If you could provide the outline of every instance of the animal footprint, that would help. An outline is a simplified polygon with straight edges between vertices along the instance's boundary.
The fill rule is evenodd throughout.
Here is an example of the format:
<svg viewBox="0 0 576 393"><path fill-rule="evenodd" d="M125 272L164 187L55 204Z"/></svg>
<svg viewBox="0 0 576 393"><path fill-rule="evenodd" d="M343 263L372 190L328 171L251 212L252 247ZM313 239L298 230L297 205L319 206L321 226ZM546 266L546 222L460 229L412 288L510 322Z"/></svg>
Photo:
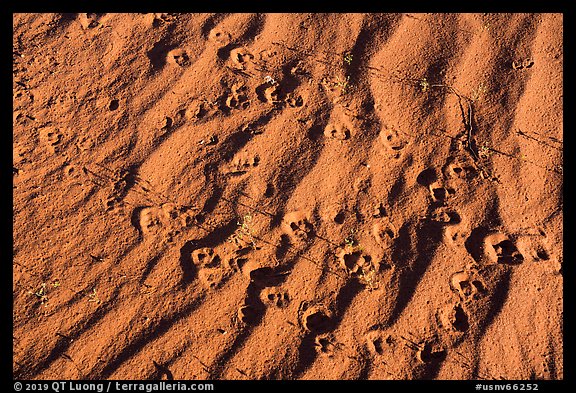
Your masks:
<svg viewBox="0 0 576 393"><path fill-rule="evenodd" d="M484 252L489 262L494 263L514 265L520 264L524 261L524 257L518 250L515 244L507 235L497 232L487 236L484 241Z"/></svg>
<svg viewBox="0 0 576 393"><path fill-rule="evenodd" d="M226 277L226 272L220 267L213 267L211 268L203 268L199 269L198 273L198 277L201 283L207 288L212 289L216 289L222 284Z"/></svg>
<svg viewBox="0 0 576 393"><path fill-rule="evenodd" d="M53 127L47 127L39 130L39 137L42 143L44 143L53 154L57 151L57 145L59 145L62 139L62 133L57 129Z"/></svg>
<svg viewBox="0 0 576 393"><path fill-rule="evenodd" d="M336 346L333 341L332 337L329 335L320 335L315 338L314 343L315 348L318 353L325 356L332 357L336 348Z"/></svg>
<svg viewBox="0 0 576 393"><path fill-rule="evenodd" d="M516 61L518 60L512 61L512 68L516 70L520 70L526 68L531 68L535 62L530 59L526 59L522 61Z"/></svg>
<svg viewBox="0 0 576 393"><path fill-rule="evenodd" d="M237 316L240 321L248 325L256 325L259 321L261 317L261 313L253 306L249 305L243 305L238 309Z"/></svg>
<svg viewBox="0 0 576 393"><path fill-rule="evenodd" d="M366 336L366 344L369 351L372 355L382 355L384 352L385 345L389 345L392 343L390 335L385 341L383 338L381 333L377 331L370 331Z"/></svg>
<svg viewBox="0 0 576 393"><path fill-rule="evenodd" d="M193 263L200 267L207 268L220 267L220 256L214 252L213 248L203 247L205 248L200 248L193 251L191 255Z"/></svg>
<svg viewBox="0 0 576 393"><path fill-rule="evenodd" d="M370 256L365 254L360 250L355 247L350 247L346 246L348 247L343 248L338 252L337 256L341 266L344 269L352 276L362 274L364 270L369 270L372 266L372 260Z"/></svg>
<svg viewBox="0 0 576 393"><path fill-rule="evenodd" d="M444 168L444 175L448 178L452 178L469 180L475 177L478 173L475 164L466 160L457 160L452 158L448 164Z"/></svg>
<svg viewBox="0 0 576 393"><path fill-rule="evenodd" d="M162 226L163 226L161 218L162 214L160 209L156 207L145 207L140 209L138 222L139 224L139 229L145 234L157 233Z"/></svg>
<svg viewBox="0 0 576 393"><path fill-rule="evenodd" d="M331 324L331 313L325 309L315 306L306 309L303 313L301 319L302 326L308 331L315 334L320 334L330 330Z"/></svg>
<svg viewBox="0 0 576 393"><path fill-rule="evenodd" d="M227 45L231 42L231 35L227 32L218 28L214 28L216 29L211 30L208 36L209 41L213 42L214 43L219 47L223 47Z"/></svg>
<svg viewBox="0 0 576 393"><path fill-rule="evenodd" d="M245 85L241 83L237 83L232 86L231 92L227 96L225 100L225 106L231 109L236 109L240 108L245 109L250 105L250 101L249 101L246 93L247 89Z"/></svg>
<svg viewBox="0 0 576 393"><path fill-rule="evenodd" d="M432 211L430 215L430 219L435 222L448 226L456 225L460 223L461 219L458 213L453 210L446 207L438 207Z"/></svg>
<svg viewBox="0 0 576 393"><path fill-rule="evenodd" d="M294 238L302 241L307 239L311 236L313 231L313 227L309 220L307 214L301 211L296 211L286 215L283 221L283 225L286 232Z"/></svg>
<svg viewBox="0 0 576 393"><path fill-rule="evenodd" d="M259 100L265 103L272 104L276 104L280 103L280 91L279 86L277 82L273 80L268 80L256 88L256 92Z"/></svg>
<svg viewBox="0 0 576 393"><path fill-rule="evenodd" d="M452 275L450 279L450 286L458 295L463 302L467 302L480 299L487 292L484 284L474 271L461 271Z"/></svg>
<svg viewBox="0 0 576 393"><path fill-rule="evenodd" d="M456 193L455 189L450 187L446 187L438 182L435 182L429 186L430 194L433 200L433 201L442 203L446 201Z"/></svg>
<svg viewBox="0 0 576 393"><path fill-rule="evenodd" d="M237 155L233 160L229 166L227 173L232 174L240 175L245 173L252 168L258 166L260 162L259 156L255 155L256 156L251 156L245 153Z"/></svg>
<svg viewBox="0 0 576 393"><path fill-rule="evenodd" d="M324 135L329 138L340 140L345 140L350 139L351 135L350 131L347 127L342 124L336 123L328 123L324 130Z"/></svg>
<svg viewBox="0 0 576 393"><path fill-rule="evenodd" d="M399 158L401 150L405 148L408 143L408 141L403 137L399 131L391 128L384 128L380 134L380 139L382 144L387 151L392 152L395 158Z"/></svg>
<svg viewBox="0 0 576 393"><path fill-rule="evenodd" d="M295 108L302 107L304 103L304 101L302 97L291 92L287 94L284 100L290 107Z"/></svg>
<svg viewBox="0 0 576 393"><path fill-rule="evenodd" d="M384 247L388 247L391 246L393 240L396 236L396 230L392 223L387 219L383 219L373 224L372 231L373 236L378 244Z"/></svg>
<svg viewBox="0 0 576 393"><path fill-rule="evenodd" d="M190 59L186 51L182 49L178 48L172 50L168 52L167 57L167 61L168 63L177 65L181 67L189 66L191 63Z"/></svg>
<svg viewBox="0 0 576 393"><path fill-rule="evenodd" d="M246 48L241 47L231 50L230 54L230 58L232 62L234 67L241 70L246 70L249 63L251 63L254 57Z"/></svg>
<svg viewBox="0 0 576 393"><path fill-rule="evenodd" d="M266 288L262 291L261 295L263 302L273 305L280 308L284 308L288 306L290 302L289 294L285 291L277 288Z"/></svg>

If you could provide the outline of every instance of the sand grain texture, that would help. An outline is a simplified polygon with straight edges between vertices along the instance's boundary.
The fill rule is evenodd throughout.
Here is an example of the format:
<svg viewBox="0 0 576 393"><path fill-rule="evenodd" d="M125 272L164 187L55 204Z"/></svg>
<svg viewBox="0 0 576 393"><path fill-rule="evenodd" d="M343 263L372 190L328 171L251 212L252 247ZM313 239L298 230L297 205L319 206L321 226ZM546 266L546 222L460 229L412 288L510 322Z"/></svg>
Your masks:
<svg viewBox="0 0 576 393"><path fill-rule="evenodd" d="M13 325L14 377L31 379L563 379L562 170L563 141L563 17L558 14L17 14L13 15Z"/></svg>

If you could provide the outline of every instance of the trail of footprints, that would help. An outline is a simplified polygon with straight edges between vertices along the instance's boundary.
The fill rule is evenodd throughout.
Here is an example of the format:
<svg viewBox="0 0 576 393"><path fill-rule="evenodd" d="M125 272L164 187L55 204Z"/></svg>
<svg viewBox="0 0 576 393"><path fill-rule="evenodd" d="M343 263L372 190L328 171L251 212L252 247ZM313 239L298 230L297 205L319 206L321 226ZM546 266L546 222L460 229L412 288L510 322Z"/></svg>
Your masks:
<svg viewBox="0 0 576 393"><path fill-rule="evenodd" d="M261 320L263 311L257 303L284 310L293 302L292 295L281 286L289 272L284 272L253 257L258 250L248 239L235 236L232 240L213 247L199 247L191 251L190 257L201 285L208 291L219 290L233 275L242 274L257 291L257 302L249 296L238 308L236 317L241 324L256 325ZM246 110L253 103L252 92L261 103L277 106L300 107L305 104L302 96L282 91L282 80L278 81L268 74L264 77L266 60L275 55L270 52L261 53L259 59L245 47L235 46L230 50L226 61L229 68L251 77L261 78L261 82L252 90L244 81L235 81L218 101L197 100L189 107L166 119L161 129L169 130L187 119L199 120L211 117L219 111ZM525 259L511 236L492 230L484 238L481 245L482 257L479 264L470 264L450 276L449 287L454 295L454 301L440 312L440 325L454 334L465 334L470 328L473 316L469 315L469 305L491 295L480 270L486 265L520 265ZM473 181L478 174L477 166L466 155L456 155L449 158L439 174L434 168L425 169L418 177L418 182L428 190L431 203L427 218L445 228L457 227L462 218L450 205L458 190L457 183ZM178 234L182 229L193 225L194 218L187 209L171 203L163 203L135 208L132 221L144 237L157 236L167 233L169 238ZM314 345L318 353L331 357L338 345L332 334L334 314L321 304L302 302L298 310L298 322L304 331L314 335ZM371 288L386 264L353 245L338 247L335 253L337 268ZM298 247L310 241L315 234L310 215L302 210L286 214L282 222L283 233L289 237L292 246ZM397 237L397 228L393 225L382 204L377 203L372 212L371 234L381 250L389 250ZM356 127L344 110L334 112L323 133L325 138L346 142L355 135ZM380 147L385 156L398 159L409 142L404 133L396 128L385 126L379 134ZM241 150L223 168L224 174L243 175L260 164L260 156ZM378 331L370 331L366 336L366 345L371 356L381 356L390 348L398 345L398 339L390 335L384 336ZM415 343L416 357L424 364L443 357L444 351L433 338ZM184 48L175 48L166 53L166 64L177 67L191 66L190 56ZM221 49L231 44L231 35L216 28L209 33L208 40ZM47 145L52 147L60 144L61 134L47 127L41 131L40 138ZM300 61L294 65L284 77L297 77L303 73ZM341 95L332 83L325 82L325 86L337 104ZM541 246L535 252L535 258L542 260L550 259L545 247ZM170 17L160 14L153 18L156 26L170 22ZM334 221L341 224L343 220L343 212L334 214ZM460 234L455 229L450 236L455 241Z"/></svg>

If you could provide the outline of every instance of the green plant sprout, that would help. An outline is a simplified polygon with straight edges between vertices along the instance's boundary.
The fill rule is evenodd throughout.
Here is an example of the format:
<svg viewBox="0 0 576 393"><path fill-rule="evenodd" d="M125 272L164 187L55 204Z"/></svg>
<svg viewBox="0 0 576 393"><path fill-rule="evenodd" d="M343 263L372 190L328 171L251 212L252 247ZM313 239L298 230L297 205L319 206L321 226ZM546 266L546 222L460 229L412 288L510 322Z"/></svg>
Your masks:
<svg viewBox="0 0 576 393"><path fill-rule="evenodd" d="M491 150L487 144L485 143L484 143L478 148L478 152L480 156L480 157L485 158L489 157L491 154Z"/></svg>
<svg viewBox="0 0 576 393"><path fill-rule="evenodd" d="M87 301L92 302L98 304L101 302L97 294L97 292L95 288L94 290L93 288L92 293L88 294L89 300Z"/></svg>
<svg viewBox="0 0 576 393"><path fill-rule="evenodd" d="M342 94L346 94L351 85L350 84L349 79L351 78L348 76L343 80L339 78L336 81L336 86L340 88L342 93Z"/></svg>
<svg viewBox="0 0 576 393"><path fill-rule="evenodd" d="M343 59L345 64L349 65L351 64L353 60L353 56L350 52L346 52L344 55Z"/></svg>
<svg viewBox="0 0 576 393"><path fill-rule="evenodd" d="M419 80L419 87L421 88L422 92L424 92L428 91L430 87L430 83L428 82L426 78L421 78L423 79Z"/></svg>
<svg viewBox="0 0 576 393"><path fill-rule="evenodd" d="M256 245L255 240L253 236L253 231L251 227L253 216L249 213L243 216L242 221L237 221L238 228L235 234L236 237L241 240L244 240L244 235L246 235L250 244L253 249L257 249Z"/></svg>
<svg viewBox="0 0 576 393"><path fill-rule="evenodd" d="M46 288L46 283L42 283L38 290L36 292L28 291L29 294L36 296L40 303L46 306L48 299Z"/></svg>
<svg viewBox="0 0 576 393"><path fill-rule="evenodd" d="M471 99L474 103L475 102L482 96L489 91L488 90L488 89L484 83L483 81L482 83L480 83L477 89L473 90Z"/></svg>

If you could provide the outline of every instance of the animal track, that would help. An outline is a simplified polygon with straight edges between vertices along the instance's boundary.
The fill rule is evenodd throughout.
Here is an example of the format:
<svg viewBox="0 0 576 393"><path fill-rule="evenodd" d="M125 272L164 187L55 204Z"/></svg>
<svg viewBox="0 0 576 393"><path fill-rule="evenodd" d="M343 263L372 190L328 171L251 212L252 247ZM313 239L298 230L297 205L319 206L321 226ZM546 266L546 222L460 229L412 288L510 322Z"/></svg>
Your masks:
<svg viewBox="0 0 576 393"><path fill-rule="evenodd" d="M244 152L237 155L236 156L229 165L226 173L240 175L245 173L252 168L256 167L260 164L260 159L258 155L253 156L248 154Z"/></svg>
<svg viewBox="0 0 576 393"><path fill-rule="evenodd" d="M294 94L293 92L287 94L284 100L290 107L295 108L302 107L304 104L304 99L299 95Z"/></svg>
<svg viewBox="0 0 576 393"><path fill-rule="evenodd" d="M350 130L344 125L340 123L330 123L326 125L324 131L324 135L329 138L340 140L345 140L350 139L351 135Z"/></svg>
<svg viewBox="0 0 576 393"><path fill-rule="evenodd" d="M342 268L346 270L349 275L353 276L357 276L362 274L370 270L373 270L372 260L371 256L367 255L360 250L355 247L348 247L340 249L337 255L339 261Z"/></svg>
<svg viewBox="0 0 576 393"><path fill-rule="evenodd" d="M384 218L373 224L372 231L373 236L378 244L383 247L387 247L391 246L394 238L396 238L396 229L392 223L386 218Z"/></svg>
<svg viewBox="0 0 576 393"><path fill-rule="evenodd" d="M209 41L210 41L214 43L219 47L223 47L227 45L231 42L231 34L217 27L213 29L209 33L208 37Z"/></svg>
<svg viewBox="0 0 576 393"><path fill-rule="evenodd" d="M329 335L320 335L315 338L314 343L315 348L318 353L325 356L332 357L336 348L333 338Z"/></svg>
<svg viewBox="0 0 576 393"><path fill-rule="evenodd" d="M191 255L192 260L194 264L200 267L210 268L215 267L219 267L221 259L219 255L215 253L212 248L204 247L205 248L200 248L193 251Z"/></svg>
<svg viewBox="0 0 576 393"><path fill-rule="evenodd" d="M392 340L390 336L384 339L381 332L377 331L371 331L366 334L366 345L368 349L371 354L377 356L382 355L385 351L385 347L392 344Z"/></svg>
<svg viewBox="0 0 576 393"><path fill-rule="evenodd" d="M296 211L288 214L284 217L283 224L285 232L291 236L291 237L301 241L308 239L312 234L313 230L313 226L309 221L309 217L305 212L301 211Z"/></svg>
<svg viewBox="0 0 576 393"><path fill-rule="evenodd" d="M380 140L386 151L391 152L395 158L399 158L401 154L399 153L407 146L408 142L400 133L399 131L391 128L383 128L380 134Z"/></svg>
<svg viewBox="0 0 576 393"><path fill-rule="evenodd" d="M526 60L518 61L519 60L512 61L511 65L513 69L518 70L520 70L526 68L530 68L533 66L534 62L533 60L529 59L524 59Z"/></svg>
<svg viewBox="0 0 576 393"><path fill-rule="evenodd" d="M178 48L172 50L167 53L167 63L172 64L179 65L177 66L184 67L189 66L191 63L190 59L187 53L184 49Z"/></svg>
<svg viewBox="0 0 576 393"><path fill-rule="evenodd" d="M230 109L246 109L249 107L250 103L247 96L247 87L242 83L235 83L232 87L230 93L226 96L225 101L225 106Z"/></svg>
<svg viewBox="0 0 576 393"><path fill-rule="evenodd" d="M278 83L274 81L267 81L256 88L256 92L259 99L262 102L270 104L276 104L280 103L280 91Z"/></svg>
<svg viewBox="0 0 576 393"><path fill-rule="evenodd" d="M39 131L39 137L40 141L46 145L50 151L50 152L54 153L58 151L57 145L59 145L62 140L62 133L57 128L49 126L50 127L41 128Z"/></svg>
<svg viewBox="0 0 576 393"><path fill-rule="evenodd" d="M461 221L459 214L453 210L443 206L433 209L430 215L430 219L435 222L448 226L458 225Z"/></svg>
<svg viewBox="0 0 576 393"><path fill-rule="evenodd" d="M461 303L457 303L453 305L448 305L443 311L440 317L440 321L443 327L448 330L456 331L462 333L466 332L470 328L469 318L467 313Z"/></svg>
<svg viewBox="0 0 576 393"><path fill-rule="evenodd" d="M244 323L248 325L256 325L259 321L261 317L260 313L254 306L248 305L242 305L238 310L237 315L239 320Z"/></svg>
<svg viewBox="0 0 576 393"><path fill-rule="evenodd" d="M484 240L484 254L490 263L506 264L513 265L521 264L524 260L523 255L518 250L515 244L507 235L498 232L488 235Z"/></svg>
<svg viewBox="0 0 576 393"><path fill-rule="evenodd" d="M479 299L487 293L486 288L482 280L477 275L476 271L462 271L453 274L450 279L450 286L458 295L464 303Z"/></svg>
<svg viewBox="0 0 576 393"><path fill-rule="evenodd" d="M156 207L146 207L141 209L139 217L139 226L144 234L148 234L157 232L162 226L161 215L161 210Z"/></svg>
<svg viewBox="0 0 576 393"><path fill-rule="evenodd" d="M230 55L230 59L232 63L234 68L242 70L246 70L249 64L251 64L254 58L254 57L247 49L243 47L239 47L231 50Z"/></svg>
<svg viewBox="0 0 576 393"><path fill-rule="evenodd" d="M273 305L280 308L286 308L290 303L290 299L288 293L284 290L272 287L269 287L264 289L261 293L261 300L266 303Z"/></svg>
<svg viewBox="0 0 576 393"><path fill-rule="evenodd" d="M458 179L470 180L477 176L478 173L476 165L466 155L466 159L462 159L450 158L446 164L443 169L444 176L447 178Z"/></svg>
<svg viewBox="0 0 576 393"><path fill-rule="evenodd" d="M314 334L320 334L330 330L331 326L331 313L323 308L315 306L306 307L302 311L301 322L303 327L308 331Z"/></svg>
<svg viewBox="0 0 576 393"><path fill-rule="evenodd" d="M455 189L445 186L439 182L435 182L429 186L429 191L433 201L442 203L446 201L456 193Z"/></svg>

